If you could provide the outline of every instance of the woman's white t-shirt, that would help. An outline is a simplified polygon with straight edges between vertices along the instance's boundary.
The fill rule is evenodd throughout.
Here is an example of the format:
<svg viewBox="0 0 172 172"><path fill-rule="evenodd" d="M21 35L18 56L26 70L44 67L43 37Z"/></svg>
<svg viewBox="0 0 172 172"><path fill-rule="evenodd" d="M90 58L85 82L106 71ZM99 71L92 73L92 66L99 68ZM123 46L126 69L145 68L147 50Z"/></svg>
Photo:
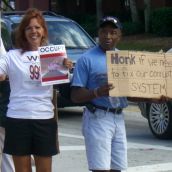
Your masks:
<svg viewBox="0 0 172 172"><path fill-rule="evenodd" d="M7 116L12 118L31 119L48 119L52 118L54 114L53 112L52 95L52 86L41 86L40 73L40 63L38 51L28 51L22 54L20 49L15 49L17 50L11 50L4 56L0 60L0 74L5 74L9 76L10 86L11 90L10 97L10 102L8 106Z"/></svg>
<svg viewBox="0 0 172 172"><path fill-rule="evenodd" d="M0 38L0 54L1 56L6 53L6 51L2 41L2 38Z"/></svg>

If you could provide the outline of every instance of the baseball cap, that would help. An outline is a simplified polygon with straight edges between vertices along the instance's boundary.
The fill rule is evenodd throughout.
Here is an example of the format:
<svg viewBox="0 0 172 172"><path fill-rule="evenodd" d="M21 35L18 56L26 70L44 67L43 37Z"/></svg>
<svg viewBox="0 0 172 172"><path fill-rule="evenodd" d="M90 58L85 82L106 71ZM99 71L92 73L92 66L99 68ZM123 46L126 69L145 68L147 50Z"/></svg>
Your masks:
<svg viewBox="0 0 172 172"><path fill-rule="evenodd" d="M105 16L107 17L103 17L100 21L99 26L100 28L105 26L106 24L110 24L114 25L115 28L122 29L122 25L117 17L109 16Z"/></svg>

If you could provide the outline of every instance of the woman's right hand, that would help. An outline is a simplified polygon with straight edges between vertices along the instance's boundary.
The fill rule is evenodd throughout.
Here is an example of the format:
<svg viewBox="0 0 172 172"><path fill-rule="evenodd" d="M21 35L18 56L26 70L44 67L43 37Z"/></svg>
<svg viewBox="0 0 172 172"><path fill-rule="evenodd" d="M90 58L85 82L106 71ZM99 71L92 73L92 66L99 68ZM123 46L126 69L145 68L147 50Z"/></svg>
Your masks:
<svg viewBox="0 0 172 172"><path fill-rule="evenodd" d="M64 58L63 63L64 66L69 69L72 69L73 65L72 61L70 59L66 58Z"/></svg>

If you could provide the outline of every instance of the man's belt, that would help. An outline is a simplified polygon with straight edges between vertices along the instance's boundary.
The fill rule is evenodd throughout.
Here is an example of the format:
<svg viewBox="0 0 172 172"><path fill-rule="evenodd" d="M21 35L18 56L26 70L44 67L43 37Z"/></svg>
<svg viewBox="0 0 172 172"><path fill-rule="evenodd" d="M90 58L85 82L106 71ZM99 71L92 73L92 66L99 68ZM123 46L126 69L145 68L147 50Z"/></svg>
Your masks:
<svg viewBox="0 0 172 172"><path fill-rule="evenodd" d="M115 114L121 114L123 109L121 108L109 108L97 105L93 104L87 104L86 106L90 112L91 111L93 113L97 110L95 109L100 109L106 111L107 112L111 112Z"/></svg>

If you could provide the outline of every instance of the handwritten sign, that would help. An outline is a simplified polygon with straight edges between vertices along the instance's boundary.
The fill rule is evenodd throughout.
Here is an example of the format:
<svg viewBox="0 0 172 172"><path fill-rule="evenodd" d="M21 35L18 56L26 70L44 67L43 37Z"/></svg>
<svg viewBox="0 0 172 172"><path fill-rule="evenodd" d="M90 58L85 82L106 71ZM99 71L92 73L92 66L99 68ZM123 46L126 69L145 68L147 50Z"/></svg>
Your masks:
<svg viewBox="0 0 172 172"><path fill-rule="evenodd" d="M156 53L148 52L126 51L107 51L107 58L108 78L108 82L114 84L114 89L110 91L110 96L118 96L139 97L154 98L158 98L162 95L169 96L167 97L172 97L172 53Z"/></svg>
<svg viewBox="0 0 172 172"><path fill-rule="evenodd" d="M44 87L44 85L48 85L59 84L69 82L69 70L65 67L63 66L63 62L64 58L67 58L66 52L65 45L49 45L51 46L47 46L39 47L40 60L41 72L41 82Z"/></svg>

